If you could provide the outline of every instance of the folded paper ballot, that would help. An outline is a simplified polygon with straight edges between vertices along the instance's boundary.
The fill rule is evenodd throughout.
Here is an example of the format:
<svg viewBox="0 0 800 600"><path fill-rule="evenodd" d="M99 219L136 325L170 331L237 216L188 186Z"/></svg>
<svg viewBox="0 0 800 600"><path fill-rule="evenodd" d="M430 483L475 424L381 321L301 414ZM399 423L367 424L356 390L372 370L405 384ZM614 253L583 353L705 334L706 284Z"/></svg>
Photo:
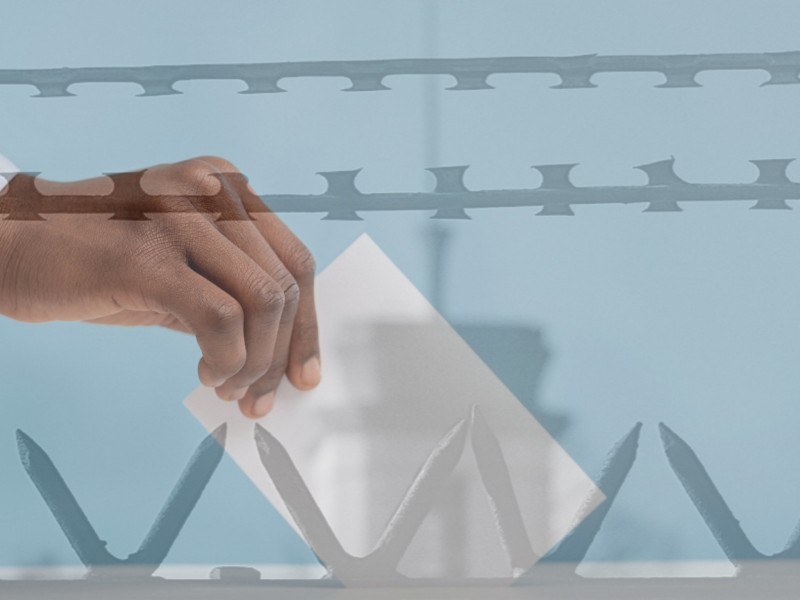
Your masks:
<svg viewBox="0 0 800 600"><path fill-rule="evenodd" d="M355 556L367 556L383 537L387 524L407 526L414 509L402 504L410 487L419 502L427 502L417 476L438 444L447 443L457 463L452 473L425 471L427 491L434 490L430 506L396 569L408 577L508 577L531 565L569 532L578 514L585 515L605 498L595 485L366 233L359 238L317 277L316 288L323 374L321 385L311 392L299 392L284 380L278 390L275 409L259 422L286 450L344 550ZM298 526L263 465L254 440L255 423L239 414L237 404L220 401L211 389L199 387L184 402L209 432L225 421L228 425L226 451L276 508L300 532ZM321 560L330 566L341 559L324 545L314 548ZM360 575L345 570L336 573L342 580ZM464 419L457 435L451 430Z"/></svg>

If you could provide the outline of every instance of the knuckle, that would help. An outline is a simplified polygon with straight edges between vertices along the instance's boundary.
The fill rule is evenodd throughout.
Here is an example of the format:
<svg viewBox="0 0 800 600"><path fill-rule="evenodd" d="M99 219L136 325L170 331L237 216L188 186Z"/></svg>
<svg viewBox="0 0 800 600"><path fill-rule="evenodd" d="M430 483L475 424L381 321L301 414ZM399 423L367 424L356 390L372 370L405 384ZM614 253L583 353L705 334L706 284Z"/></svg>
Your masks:
<svg viewBox="0 0 800 600"><path fill-rule="evenodd" d="M294 305L298 302L300 293L299 285L296 280L288 270L283 269L279 274L276 280L282 291L285 306Z"/></svg>
<svg viewBox="0 0 800 600"><path fill-rule="evenodd" d="M213 169L209 168L208 164L198 159L191 159L175 166L176 171L175 174L182 184L190 189L197 194L211 196L218 194L221 189L221 182L214 175Z"/></svg>
<svg viewBox="0 0 800 600"><path fill-rule="evenodd" d="M294 310L299 303L300 291L299 285L293 278L290 285L284 289L284 307L290 307Z"/></svg>
<svg viewBox="0 0 800 600"><path fill-rule="evenodd" d="M203 162L217 170L224 173L235 173L239 172L238 168L231 162L223 157L212 155L207 155L196 158L196 160Z"/></svg>
<svg viewBox="0 0 800 600"><path fill-rule="evenodd" d="M264 277L254 278L250 286L254 304L254 308L259 311L268 314L282 310L285 302L284 293L280 286L275 281Z"/></svg>
<svg viewBox="0 0 800 600"><path fill-rule="evenodd" d="M289 249L287 262L287 266L297 279L305 281L314 276L316 269L316 264L313 256L306 246L299 242L297 242Z"/></svg>
<svg viewBox="0 0 800 600"><path fill-rule="evenodd" d="M208 320L210 329L214 332L219 333L227 333L235 330L242 325L244 318L243 310L237 302L233 301L219 301L208 306Z"/></svg>

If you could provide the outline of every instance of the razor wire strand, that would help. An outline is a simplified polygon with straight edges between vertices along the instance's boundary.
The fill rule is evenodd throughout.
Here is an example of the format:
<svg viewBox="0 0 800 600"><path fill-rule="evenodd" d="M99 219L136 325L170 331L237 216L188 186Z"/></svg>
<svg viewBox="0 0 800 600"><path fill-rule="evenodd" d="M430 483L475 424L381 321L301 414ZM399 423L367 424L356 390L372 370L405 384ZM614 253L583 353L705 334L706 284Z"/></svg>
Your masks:
<svg viewBox="0 0 800 600"><path fill-rule="evenodd" d="M469 190L463 181L468 166L437 167L428 169L435 177L435 188L429 192L392 192L364 193L359 190L356 180L361 170L319 172L327 184L326 191L317 195L267 194L259 196L263 204L251 203L244 208L249 215L261 212L322 214L325 220L362 220L359 212L390 211L434 211L433 219L468 219L471 209L538 207L541 216L573 216L573 206L585 206L645 204L645 212L681 212L683 203L751 201L753 209L791 210L787 201L800 199L800 182L791 181L785 172L794 159L767 159L750 161L758 170L757 178L751 183L691 183L679 178L674 169L674 158L635 167L646 174L647 184L628 186L575 186L570 177L575 164L540 165L533 167L541 175L541 184L535 188L513 189ZM28 178L14 177L0 197L0 214L15 220L38 220L47 214L111 214L114 219L146 219L148 214L189 210L217 213L222 221L246 218L226 209L223 195L192 196L188 205L164 203L141 187L141 194L132 195L129 191L99 195L53 195L42 193ZM216 178L247 178L239 173L209 175ZM142 173L125 174L134 184L141 179Z"/></svg>
<svg viewBox="0 0 800 600"><path fill-rule="evenodd" d="M606 55L590 54L577 56L539 57L432 58L342 61L314 61L259 63L89 67L71 67L40 69L0 69L0 85L31 85L38 89L38 97L64 97L74 95L68 87L81 83L137 83L143 90L142 96L181 94L174 86L177 82L195 80L241 80L248 86L242 93L278 93L287 91L278 85L282 79L297 77L343 77L350 81L346 92L384 91L390 89L383 80L389 76L408 75L449 75L456 83L448 89L457 91L493 89L487 78L500 74L550 74L558 77L561 82L552 87L562 89L593 88L592 76L601 73L661 73L665 78L658 88L702 87L695 79L700 72L759 70L767 72L769 79L762 85L800 84L800 51L783 52L662 55Z"/></svg>

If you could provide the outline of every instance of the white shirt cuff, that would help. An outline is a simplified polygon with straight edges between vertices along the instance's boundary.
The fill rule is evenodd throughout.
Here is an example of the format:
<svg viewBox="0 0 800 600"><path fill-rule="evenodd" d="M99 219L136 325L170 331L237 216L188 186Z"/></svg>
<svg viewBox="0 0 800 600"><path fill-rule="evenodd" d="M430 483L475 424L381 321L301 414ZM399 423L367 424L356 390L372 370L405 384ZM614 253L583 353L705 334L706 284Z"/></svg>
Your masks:
<svg viewBox="0 0 800 600"><path fill-rule="evenodd" d="M0 194L4 191L8 183L20 170L11 162L2 155L0 155Z"/></svg>

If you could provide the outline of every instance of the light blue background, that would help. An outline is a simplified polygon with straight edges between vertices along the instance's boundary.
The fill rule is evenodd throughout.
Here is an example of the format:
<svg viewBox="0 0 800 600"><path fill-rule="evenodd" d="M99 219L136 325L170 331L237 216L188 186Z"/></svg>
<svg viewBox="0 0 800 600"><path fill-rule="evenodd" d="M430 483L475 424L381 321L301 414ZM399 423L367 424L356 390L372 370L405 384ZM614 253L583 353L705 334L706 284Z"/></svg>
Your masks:
<svg viewBox="0 0 800 600"><path fill-rule="evenodd" d="M473 221L448 224L453 236L443 311L454 320L541 325L553 354L541 394L549 408L568 412L573 422L559 439L589 474L597 473L610 446L639 419L645 423L639 459L590 555L600 559L714 559L723 557L664 460L654 426L662 419L692 444L757 546L778 551L799 515L800 478L795 473L800 390L800 289L795 258L800 250L798 212L749 211L744 203L689 207L681 214L640 214L640 207L582 208L571 218L539 218L526 209L473 212ZM343 94L344 80L285 80L286 95L237 95L243 82L182 82L180 96L140 98L134 85L77 85L74 98L31 99L32 88L0 86L0 149L20 165L55 179L74 179L207 154L223 155L239 165L260 192L320 193L325 186L315 172L364 167L360 180L363 191L431 189L427 166L471 164L466 183L473 188L533 187L540 181L529 165L577 161L574 180L579 185L642 184L646 178L631 167L675 155L677 173L691 182L748 182L757 174L749 159L800 157L800 86L761 87L765 72L702 73L698 89L655 89L659 75L598 75L596 90L551 90L555 76L496 76L494 91L437 92L440 115L436 136L426 129L426 87L433 78L441 91L449 78L391 77L392 92ZM800 4L789 1L439 1L436 45L426 34L431 1L118 1L28 2L1 0L0 5L0 68L17 68L421 57L785 51L800 49L797 32ZM137 546L203 431L180 403L195 385L196 348L193 339L166 331L107 328L78 324L26 325L3 319L0 323L0 564L76 563L75 557L19 464L12 432L21 427L48 449L111 550L125 556ZM167 560L173 563L311 562L311 554L231 463L223 463ZM374 214L361 223L320 222L315 215L286 218L324 266L364 230L428 294L427 214ZM438 160L429 146L439 136ZM790 176L800 179L800 165L791 166Z"/></svg>

